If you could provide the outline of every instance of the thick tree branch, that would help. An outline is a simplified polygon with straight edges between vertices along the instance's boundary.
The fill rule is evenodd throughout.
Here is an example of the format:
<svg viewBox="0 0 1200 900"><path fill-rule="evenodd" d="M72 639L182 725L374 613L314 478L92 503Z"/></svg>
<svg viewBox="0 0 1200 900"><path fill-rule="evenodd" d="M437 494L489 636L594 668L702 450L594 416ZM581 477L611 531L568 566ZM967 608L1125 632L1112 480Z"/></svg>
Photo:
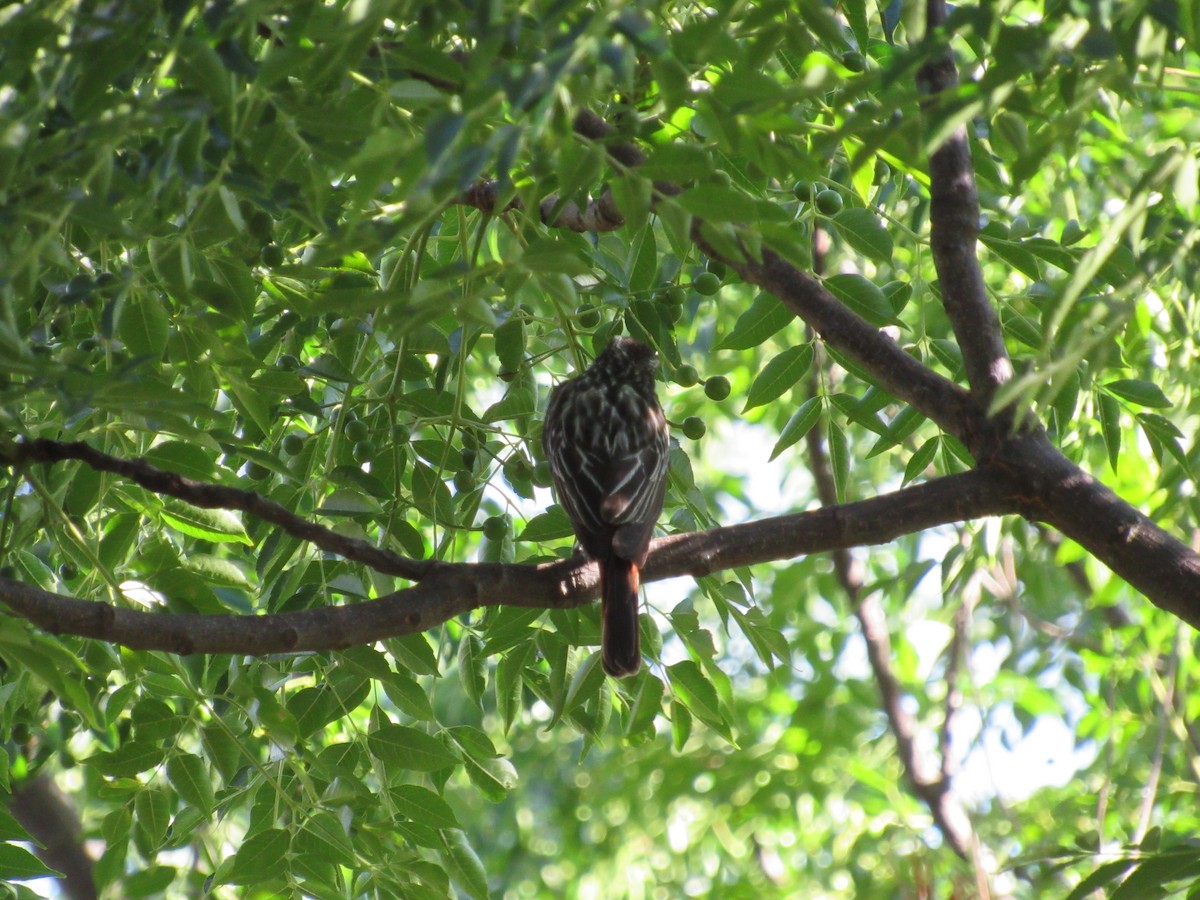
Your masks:
<svg viewBox="0 0 1200 900"><path fill-rule="evenodd" d="M97 470L118 474L155 493L175 497L200 508L216 508L240 511L276 525L292 536L312 543L321 549L369 566L379 572L413 580L422 579L432 566L432 561L416 561L358 539L345 536L306 520L253 492L238 488L197 481L159 469L142 459L127 460L111 456L95 449L83 442L59 442L43 438L11 444L0 461L12 465L78 460Z"/></svg>
<svg viewBox="0 0 1200 900"><path fill-rule="evenodd" d="M49 776L42 774L14 784L7 810L38 843L35 852L46 865L62 873L63 877L57 882L64 895L69 900L95 900L98 894L93 875L93 863L82 843L82 826L78 814L68 799Z"/></svg>
<svg viewBox="0 0 1200 900"><path fill-rule="evenodd" d="M1061 454L1042 432L1005 442L995 460L1026 490L1025 516L1050 525L1078 543L1157 606L1200 630L1200 556Z"/></svg>
<svg viewBox="0 0 1200 900"><path fill-rule="evenodd" d="M53 594L23 583L0 578L0 598L15 614L52 633L79 635L135 648L180 653L233 653L253 655L338 649L427 630L476 607L505 605L539 608L570 608L587 602L599 595L596 565L573 559L542 565L436 563L415 586L364 603L258 616L180 614L135 610ZM1009 485L989 471L976 471L943 478L858 503L697 532L656 539L642 576L645 582L684 575L700 576L735 567L757 564L853 545L883 543L913 531L981 516L1013 513L1018 508Z"/></svg>
<svg viewBox="0 0 1200 900"><path fill-rule="evenodd" d="M982 409L988 408L997 388L1012 377L1013 370L1004 342L998 315L987 295L983 274L976 254L980 212L972 158L965 126L960 125L930 155L931 208L931 247L944 304L963 357L968 382ZM926 62L917 73L917 84L925 95L923 105L927 119L933 118L941 103L958 89L958 76L952 52L947 45L945 51ZM927 7L927 40L933 40L945 20L945 0L929 0Z"/></svg>
<svg viewBox="0 0 1200 900"><path fill-rule="evenodd" d="M902 692L891 665L892 656L886 620L878 593L864 594L861 569L847 548L836 548L833 553L836 574L858 621L867 649L868 660L880 693L883 710L896 743L899 758L915 794L928 808L948 845L963 858L967 858L973 845L974 835L970 821L953 791L943 755L940 770L922 755L916 743L917 722L903 707ZM817 426L807 436L810 468L823 508L837 507L836 486Z"/></svg>

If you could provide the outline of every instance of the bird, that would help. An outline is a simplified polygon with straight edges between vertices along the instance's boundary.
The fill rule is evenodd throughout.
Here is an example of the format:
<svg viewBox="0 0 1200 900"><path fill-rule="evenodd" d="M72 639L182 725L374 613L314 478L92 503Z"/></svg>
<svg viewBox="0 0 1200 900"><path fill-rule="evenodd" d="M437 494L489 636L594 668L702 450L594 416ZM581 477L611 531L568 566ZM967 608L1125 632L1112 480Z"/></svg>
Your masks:
<svg viewBox="0 0 1200 900"><path fill-rule="evenodd" d="M543 448L549 463L556 493L585 555L599 564L601 584L601 663L612 678L636 674L641 664L638 618L640 573L647 556L651 535L662 509L668 468L669 428L654 389L658 358L653 348L636 339L618 335L611 340L584 372L557 385L550 394L543 432Z"/></svg>

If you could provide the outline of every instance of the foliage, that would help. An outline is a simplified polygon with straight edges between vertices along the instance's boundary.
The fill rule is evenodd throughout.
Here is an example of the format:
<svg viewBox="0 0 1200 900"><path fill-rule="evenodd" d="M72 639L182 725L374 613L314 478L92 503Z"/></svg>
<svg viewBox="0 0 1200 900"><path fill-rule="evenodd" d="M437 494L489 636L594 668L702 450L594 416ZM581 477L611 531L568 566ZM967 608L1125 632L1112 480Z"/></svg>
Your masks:
<svg viewBox="0 0 1200 900"><path fill-rule="evenodd" d="M930 52L918 22L863 2L734 4L76 3L56 0L0 10L0 425L4 435L78 440L200 480L248 487L298 513L415 558L532 562L570 554L569 528L551 500L538 430L548 388L619 332L650 340L663 358L662 400L676 437L664 525L672 533L808 505L813 495L803 437L816 425L828 444L839 497L853 500L972 463L961 445L818 345L791 313L695 250L688 216L730 225L808 268L817 227L829 235L826 287L945 375L963 377L928 250L929 149L966 121L985 215L980 255L1018 372L1008 396L1036 411L1062 450L1178 536L1195 530L1197 262L1200 25L1187 3L1026 2L957 8L952 22L963 85L952 103L923 118L914 73ZM429 633L336 652L258 658L174 656L49 635L11 619L0 632L0 735L6 739L0 789L50 771L78 802L87 835L105 840L95 875L111 896L595 896L611 894L922 896L974 889L973 868L947 851L905 780L843 588L823 556L650 587L645 629L658 664L619 684L601 675L596 612L492 608ZM947 707L947 646L960 607L972 611L953 759L961 762L997 734L1014 747L1042 721L1064 721L1083 754L1064 788L979 790L972 821L998 886L1033 897L1139 873L1147 890L1196 881L1195 637L1070 545L1022 521L970 523L857 554L892 629L894 672L932 746ZM6 576L64 594L174 612L259 614L366 601L404 583L318 551L254 518L195 509L80 465L15 469L3 485L0 544ZM548 195L583 208L610 189L625 225L589 235L546 227L534 212ZM628 172L572 127L579 110L596 112L646 151L646 164ZM39 865L15 844L0 844L3 877L32 877ZM497 179L498 215L459 202L483 178ZM650 207L655 179L687 189Z"/></svg>

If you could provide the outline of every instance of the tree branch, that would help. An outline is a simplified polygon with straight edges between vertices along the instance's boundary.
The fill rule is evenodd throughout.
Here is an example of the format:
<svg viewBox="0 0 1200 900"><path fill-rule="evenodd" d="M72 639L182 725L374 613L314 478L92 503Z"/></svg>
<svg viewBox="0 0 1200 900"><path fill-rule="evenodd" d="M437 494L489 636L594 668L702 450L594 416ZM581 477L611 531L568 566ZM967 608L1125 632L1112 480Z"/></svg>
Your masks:
<svg viewBox="0 0 1200 900"><path fill-rule="evenodd" d="M53 780L44 774L40 774L14 784L8 810L21 825L38 843L35 852L46 865L62 873L58 885L68 900L95 900L98 895L93 874L93 863L81 841L82 825L77 812Z"/></svg>
<svg viewBox="0 0 1200 900"><path fill-rule="evenodd" d="M996 465L1005 468L1026 493L1025 516L1048 524L1077 542L1154 604L1200 630L1200 556L1065 457L1040 432L1005 442L997 454Z"/></svg>
<svg viewBox="0 0 1200 900"><path fill-rule="evenodd" d="M891 665L892 655L885 617L879 595L873 592L864 596L861 570L846 547L833 550L834 565L838 580L849 600L867 647L867 656L880 694L883 710L896 743L899 758L915 794L928 808L948 845L963 858L968 858L974 842L973 828L952 788L943 756L940 774L935 774L932 764L918 750L916 740L917 722L903 708L901 690ZM810 467L823 508L836 507L836 487L818 429L815 425L807 435ZM946 723L948 728L950 712L948 708ZM954 691L954 684L948 684L948 690Z"/></svg>
<svg viewBox="0 0 1200 900"><path fill-rule="evenodd" d="M240 511L276 525L292 536L312 543L320 549L369 566L379 572L418 581L432 568L433 562L413 560L358 539L345 536L297 516L283 507L248 490L194 480L159 469L142 459L127 460L111 456L95 449L83 442L61 442L45 439L36 439L12 444L0 461L19 466L34 462L49 463L67 460L79 460L96 470L118 474L155 493L175 497L200 508L216 508Z"/></svg>
<svg viewBox="0 0 1200 900"><path fill-rule="evenodd" d="M941 290L942 300L961 351L967 378L981 409L988 409L997 388L1013 376L1013 369L1004 342L998 315L988 298L977 254L977 242L980 212L972 158L965 126L959 125L930 156L931 205L930 212L932 254ZM927 121L933 119L943 100L954 95L958 85L957 69L949 46L922 65L917 75L918 86L926 96L922 104ZM934 40L936 31L945 23L945 0L927 0L927 41Z"/></svg>
<svg viewBox="0 0 1200 900"><path fill-rule="evenodd" d="M263 654L338 649L424 631L477 607L505 605L539 608L571 608L598 597L598 571L595 564L572 558L542 565L433 563L418 584L368 602L259 616L183 614L136 610L54 594L20 582L0 578L0 602L49 633L78 635L131 647L182 654L205 653ZM1010 485L988 470L950 476L875 498L831 508L661 538L654 541L641 579L646 582L685 575L698 577L726 569L763 563L851 545L884 543L910 532L975 517L1013 513L1017 508Z"/></svg>

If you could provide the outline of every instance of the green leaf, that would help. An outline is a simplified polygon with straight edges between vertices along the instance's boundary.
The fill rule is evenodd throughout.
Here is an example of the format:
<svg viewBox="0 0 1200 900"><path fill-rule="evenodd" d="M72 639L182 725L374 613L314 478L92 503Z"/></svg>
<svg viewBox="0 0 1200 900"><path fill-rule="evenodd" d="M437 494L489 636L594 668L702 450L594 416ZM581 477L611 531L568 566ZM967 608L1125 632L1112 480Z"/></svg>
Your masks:
<svg viewBox="0 0 1200 900"><path fill-rule="evenodd" d="M837 497L839 503L845 502L849 477L849 447L845 433L831 418L828 422L827 436L829 452Z"/></svg>
<svg viewBox="0 0 1200 900"><path fill-rule="evenodd" d="M795 319L795 314L774 297L760 292L748 309L740 315L732 331L716 343L714 350L742 350L756 347L778 332Z"/></svg>
<svg viewBox="0 0 1200 900"><path fill-rule="evenodd" d="M0 883L46 877L63 877L62 873L48 867L29 851L9 843L0 843Z"/></svg>
<svg viewBox="0 0 1200 900"><path fill-rule="evenodd" d="M639 735L652 733L655 720L662 710L662 702L665 690L663 683L657 678L648 674L641 679L629 708L625 731L626 737L634 737Z"/></svg>
<svg viewBox="0 0 1200 900"><path fill-rule="evenodd" d="M813 397L804 401L790 417L772 450L769 460L773 461L781 452L794 444L805 436L818 421L823 408L822 397Z"/></svg>
<svg viewBox="0 0 1200 900"><path fill-rule="evenodd" d="M254 884L285 875L287 868L287 853L290 841L289 832L278 828L268 828L246 839L235 855L230 869L225 879L229 884Z"/></svg>
<svg viewBox="0 0 1200 900"><path fill-rule="evenodd" d="M131 299L123 308L118 327L118 335L133 356L149 356L155 359L160 359L165 351L170 328L170 320L163 308L163 301L147 296L143 296L136 299Z"/></svg>
<svg viewBox="0 0 1200 900"><path fill-rule="evenodd" d="M203 761L200 757L190 753L177 752L167 760L167 777L178 793L181 799L195 807L205 814L211 813L215 802L212 784Z"/></svg>
<svg viewBox="0 0 1200 900"><path fill-rule="evenodd" d="M166 524L189 536L216 543L236 542L253 547L253 542L247 534L238 513L223 509L208 509L195 507L167 496L163 501L164 505L158 514Z"/></svg>
<svg viewBox="0 0 1200 900"><path fill-rule="evenodd" d="M459 761L439 740L415 728L399 725L385 725L368 734L368 746L372 754L390 768L415 771L431 772L455 766Z"/></svg>
<svg viewBox="0 0 1200 900"><path fill-rule="evenodd" d="M425 787L413 784L405 784L391 788L390 793L393 802L401 815L414 822L438 829L460 827L457 818L449 804L439 795Z"/></svg>
<svg viewBox="0 0 1200 900"><path fill-rule="evenodd" d="M562 507L556 504L546 511L529 520L525 527L515 539L519 542L539 542L556 540L572 536L574 532L570 521Z"/></svg>
<svg viewBox="0 0 1200 900"><path fill-rule="evenodd" d="M679 699L672 699L670 716L672 731L672 744L677 753L682 751L690 736L692 728L692 715Z"/></svg>
<svg viewBox="0 0 1200 900"><path fill-rule="evenodd" d="M480 639L473 634L466 634L459 643L458 662L460 681L467 696L478 709L482 710L482 697L486 684L485 664L481 652L482 645Z"/></svg>
<svg viewBox="0 0 1200 900"><path fill-rule="evenodd" d="M432 468L419 461L414 464L412 475L413 502L420 511L430 516L439 524L453 524L456 518L453 500L444 481L438 477Z"/></svg>
<svg viewBox="0 0 1200 900"><path fill-rule="evenodd" d="M878 286L859 275L851 274L839 274L825 278L823 282L826 288L849 308L870 323L877 326L904 324L896 319L890 304Z"/></svg>
<svg viewBox="0 0 1200 900"><path fill-rule="evenodd" d="M696 663L690 660L685 660L667 668L668 677L674 690L689 712L693 714L732 743L732 732L721 705L715 688Z"/></svg>
<svg viewBox="0 0 1200 900"><path fill-rule="evenodd" d="M1101 385L1105 390L1132 403L1145 407L1154 408L1168 408L1173 405L1158 386L1149 381L1133 379L1118 379Z"/></svg>
<svg viewBox="0 0 1200 900"><path fill-rule="evenodd" d="M525 360L526 329L524 317L520 315L512 315L495 329L494 338L496 352L501 368L501 372L519 372Z"/></svg>
<svg viewBox="0 0 1200 900"><path fill-rule="evenodd" d="M713 161L710 154L701 147L694 144L673 141L653 148L644 163L638 170L640 174L652 179L681 183L707 176L713 171Z"/></svg>
<svg viewBox="0 0 1200 900"><path fill-rule="evenodd" d="M1108 394L1103 392L1096 392L1099 418L1110 465L1112 469L1116 471L1122 439L1120 424L1120 409L1116 400Z"/></svg>
<svg viewBox="0 0 1200 900"><path fill-rule="evenodd" d="M795 385L803 375L807 373L812 363L814 351L811 345L806 343L789 348L769 361L752 383L743 412L773 401Z"/></svg>
<svg viewBox="0 0 1200 900"><path fill-rule="evenodd" d="M884 263L890 262L893 254L893 240L891 235L869 209L854 207L843 210L834 216L832 220L838 231L855 250L872 260Z"/></svg>
<svg viewBox="0 0 1200 900"><path fill-rule="evenodd" d="M140 773L158 765L163 761L166 751L156 743L135 740L124 743L115 751L98 753L83 761L93 767L102 774L112 777L129 777Z"/></svg>
<svg viewBox="0 0 1200 900"><path fill-rule="evenodd" d="M487 898L489 895L486 870L470 843L465 832L459 829L443 829L440 833L442 848L441 858L456 885L472 898Z"/></svg>
<svg viewBox="0 0 1200 900"><path fill-rule="evenodd" d="M170 819L170 806L168 797L165 791L151 788L140 791L134 798L134 833L140 850L150 856L161 847L166 837Z"/></svg>
<svg viewBox="0 0 1200 900"><path fill-rule="evenodd" d="M708 182L695 186L676 198L679 205L688 212L711 223L734 222L749 223L787 218L782 207L750 197L738 189L718 183Z"/></svg>
<svg viewBox="0 0 1200 900"><path fill-rule="evenodd" d="M922 475L935 456L940 444L940 439L935 437L926 440L910 458L906 465L902 485L907 484Z"/></svg>
<svg viewBox="0 0 1200 900"><path fill-rule="evenodd" d="M181 441L166 441L153 446L145 455L145 460L160 469L176 473L195 480L203 480L211 477L215 469L215 463L211 453L194 443Z"/></svg>
<svg viewBox="0 0 1200 900"><path fill-rule="evenodd" d="M356 858L350 838L345 829L334 814L325 810L318 810L309 818L295 835L291 844L292 854L302 855L316 861L334 865L351 866L355 864Z"/></svg>
<svg viewBox="0 0 1200 900"><path fill-rule="evenodd" d="M1096 868L1067 895L1066 900L1083 900L1121 876L1135 864L1132 860L1119 860L1105 863Z"/></svg>
<svg viewBox="0 0 1200 900"><path fill-rule="evenodd" d="M658 256L653 227L646 227L643 231L640 239L637 243L638 250L633 262L628 281L630 292L637 294L645 294L654 286L658 268Z"/></svg>

